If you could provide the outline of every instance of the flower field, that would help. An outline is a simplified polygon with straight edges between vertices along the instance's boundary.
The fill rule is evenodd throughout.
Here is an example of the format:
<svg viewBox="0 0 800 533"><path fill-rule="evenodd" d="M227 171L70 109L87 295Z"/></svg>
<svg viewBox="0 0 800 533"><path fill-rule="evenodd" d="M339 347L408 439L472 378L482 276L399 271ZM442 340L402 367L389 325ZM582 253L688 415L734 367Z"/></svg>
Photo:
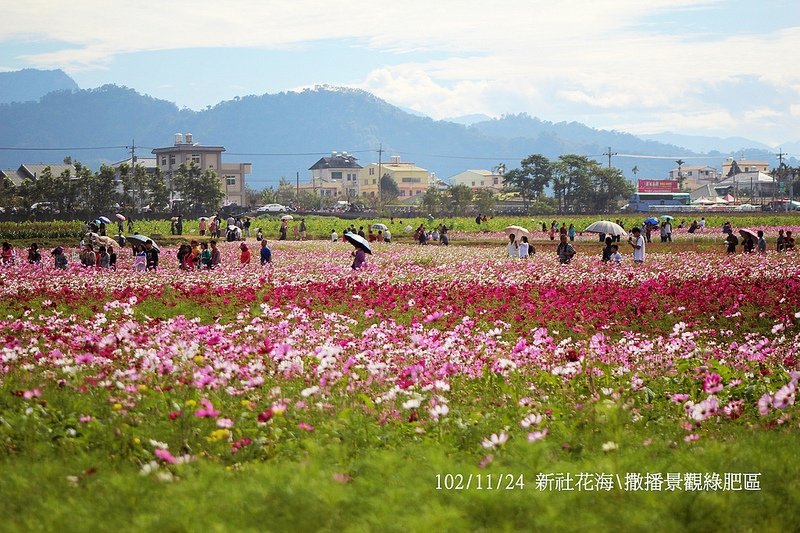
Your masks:
<svg viewBox="0 0 800 533"><path fill-rule="evenodd" d="M359 523L363 529L618 529L618 519L637 529L679 529L777 529L797 521L798 469L795 457L800 420L795 399L800 366L800 254L726 255L719 251L648 252L646 264L603 265L596 256L579 253L571 265L558 265L552 245L542 242L531 260L505 259L502 247L378 245L363 270L352 272L349 244L314 242L276 243L272 266L239 265L236 243L222 243L223 267L210 271L179 271L174 249L164 249L158 272L136 273L129 253L121 251L117 271L85 270L73 262L67 271L21 264L2 268L0 280L0 406L0 509L10 530L52 529L71 519L75 529L341 530ZM567 517L578 507L589 507L580 526Z"/></svg>

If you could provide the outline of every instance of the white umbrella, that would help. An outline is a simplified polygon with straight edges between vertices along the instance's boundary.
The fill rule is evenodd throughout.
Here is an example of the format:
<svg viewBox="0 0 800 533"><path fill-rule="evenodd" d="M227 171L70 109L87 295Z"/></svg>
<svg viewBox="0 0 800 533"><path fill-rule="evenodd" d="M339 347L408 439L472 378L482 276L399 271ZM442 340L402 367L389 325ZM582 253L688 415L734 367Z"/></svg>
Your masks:
<svg viewBox="0 0 800 533"><path fill-rule="evenodd" d="M669 215L661 215L659 218L666 220L671 221L675 218Z"/></svg>
<svg viewBox="0 0 800 533"><path fill-rule="evenodd" d="M385 231L389 228L384 224L380 223L376 223L371 226L373 230L378 230Z"/></svg>
<svg viewBox="0 0 800 533"><path fill-rule="evenodd" d="M367 240L359 235L355 233L346 233L345 237L352 245L363 250L367 253L372 254L372 250Z"/></svg>
<svg viewBox="0 0 800 533"><path fill-rule="evenodd" d="M510 225L503 229L507 235L511 234L515 234L516 238L520 238L521 236L525 236L530 237L530 232L526 228L519 226L514 225Z"/></svg>
<svg viewBox="0 0 800 533"><path fill-rule="evenodd" d="M293 220L293 216L288 214L282 216L281 219L283 221Z"/></svg>
<svg viewBox="0 0 800 533"><path fill-rule="evenodd" d="M119 213L118 212L115 216L118 220L123 221L127 220L125 219L127 218L123 215Z"/></svg>
<svg viewBox="0 0 800 533"><path fill-rule="evenodd" d="M583 232L596 233L603 233L607 235L618 236L627 236L626 231L622 227L615 223L610 221L601 220L593 223L586 228Z"/></svg>
<svg viewBox="0 0 800 533"><path fill-rule="evenodd" d="M99 220L107 224L108 224L111 222L110 219L104 216L101 216L97 218Z"/></svg>

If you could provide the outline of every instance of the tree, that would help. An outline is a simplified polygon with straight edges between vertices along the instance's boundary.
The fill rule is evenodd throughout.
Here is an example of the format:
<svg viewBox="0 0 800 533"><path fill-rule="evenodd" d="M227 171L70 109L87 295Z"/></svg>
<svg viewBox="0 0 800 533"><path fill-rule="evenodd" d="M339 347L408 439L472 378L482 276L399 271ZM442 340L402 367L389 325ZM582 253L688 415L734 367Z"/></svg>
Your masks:
<svg viewBox="0 0 800 533"><path fill-rule="evenodd" d="M682 173L682 166L686 162L681 159L679 159L675 161L678 166L678 178L679 190L683 191L683 186L685 179L685 178Z"/></svg>
<svg viewBox="0 0 800 533"><path fill-rule="evenodd" d="M381 203L384 205L394 200L400 196L400 191L397 183L387 172L380 178L380 195Z"/></svg>
<svg viewBox="0 0 800 533"><path fill-rule="evenodd" d="M160 169L156 169L156 171L148 176L147 181L147 187L149 190L149 196L147 199L151 207L157 210L169 204L170 198L170 192L167 186L166 181L162 172Z"/></svg>
<svg viewBox="0 0 800 533"><path fill-rule="evenodd" d="M17 188L9 178L4 175L0 180L0 207L10 207L16 204Z"/></svg>
<svg viewBox="0 0 800 533"><path fill-rule="evenodd" d="M472 200L473 195L471 190L468 186L461 184L448 188L448 201L451 215L460 214L465 213Z"/></svg>
<svg viewBox="0 0 800 533"><path fill-rule="evenodd" d="M291 183L286 177L282 176L280 179L278 188L276 192L276 202L285 205L290 205L296 203L297 199L297 193L296 186Z"/></svg>
<svg viewBox="0 0 800 533"><path fill-rule="evenodd" d="M185 163L181 164L174 178L174 186L187 206L191 209L206 212L214 212L218 211L225 196L218 176L214 170L210 169L203 171L192 161L188 167Z"/></svg>
<svg viewBox="0 0 800 533"><path fill-rule="evenodd" d="M519 193L524 203L527 211L531 201L543 197L544 189L552 182L554 169L553 164L543 155L537 153L526 158L521 161L521 168L517 169L513 169L505 174L504 179L504 186L505 188Z"/></svg>
<svg viewBox="0 0 800 533"><path fill-rule="evenodd" d="M425 211L436 216L440 215L443 205L443 195L436 187L429 187L425 193L423 194L421 204Z"/></svg>
<svg viewBox="0 0 800 533"><path fill-rule="evenodd" d="M259 203L261 196L261 191L258 191L248 186L245 186L244 193L244 202L245 206L255 206L262 205Z"/></svg>
<svg viewBox="0 0 800 533"><path fill-rule="evenodd" d="M492 213L496 204L496 198L494 193L489 189L480 189L473 194L473 202L478 212L483 213Z"/></svg>
<svg viewBox="0 0 800 533"><path fill-rule="evenodd" d="M78 168L79 164L75 163L76 171L81 178L84 202L87 208L94 214L98 216L112 208L117 201L118 197L116 190L116 172L114 168L103 164L99 172L92 174L88 168L84 167Z"/></svg>

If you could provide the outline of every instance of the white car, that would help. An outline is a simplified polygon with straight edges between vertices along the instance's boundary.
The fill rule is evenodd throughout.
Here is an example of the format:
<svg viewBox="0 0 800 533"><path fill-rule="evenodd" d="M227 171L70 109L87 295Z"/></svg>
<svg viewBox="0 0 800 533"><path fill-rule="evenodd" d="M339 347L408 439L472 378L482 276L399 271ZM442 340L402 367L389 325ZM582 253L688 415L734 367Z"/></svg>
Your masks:
<svg viewBox="0 0 800 533"><path fill-rule="evenodd" d="M289 208L281 204L268 204L260 207L256 210L259 213L281 213L288 212Z"/></svg>

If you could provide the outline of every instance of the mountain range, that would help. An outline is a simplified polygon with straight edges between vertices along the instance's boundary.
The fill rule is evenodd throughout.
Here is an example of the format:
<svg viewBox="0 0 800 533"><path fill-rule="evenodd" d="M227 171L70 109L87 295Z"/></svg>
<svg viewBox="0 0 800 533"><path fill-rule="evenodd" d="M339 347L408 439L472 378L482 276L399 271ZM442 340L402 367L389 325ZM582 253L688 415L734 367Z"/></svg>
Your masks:
<svg viewBox="0 0 800 533"><path fill-rule="evenodd" d="M623 132L600 130L575 122L552 123L524 114L512 114L493 119L478 114L444 122L409 113L362 90L326 87L297 91L239 97L199 111L178 108L174 103L141 94L133 89L114 85L82 90L62 71L49 71L42 76L28 70L0 74L0 125L0 168L15 168L24 163L58 163L68 156L93 167L126 159L135 141L138 157L150 157L152 148L172 145L175 132L192 133L195 143L226 146L225 162L253 162L253 171L247 182L255 189L276 185L281 177L308 179L308 168L330 151L346 151L355 155L363 165L397 155L446 178L467 169L490 169L502 163L511 170L526 156L537 152L551 158L567 153L587 155L607 164L607 150L611 149L612 163L633 179L632 168L637 166L639 178L666 178L679 157L689 165L710 165L720 168L724 159L734 151L736 157L767 160L776 165L775 149L745 139L719 140L667 134L642 138Z"/></svg>

